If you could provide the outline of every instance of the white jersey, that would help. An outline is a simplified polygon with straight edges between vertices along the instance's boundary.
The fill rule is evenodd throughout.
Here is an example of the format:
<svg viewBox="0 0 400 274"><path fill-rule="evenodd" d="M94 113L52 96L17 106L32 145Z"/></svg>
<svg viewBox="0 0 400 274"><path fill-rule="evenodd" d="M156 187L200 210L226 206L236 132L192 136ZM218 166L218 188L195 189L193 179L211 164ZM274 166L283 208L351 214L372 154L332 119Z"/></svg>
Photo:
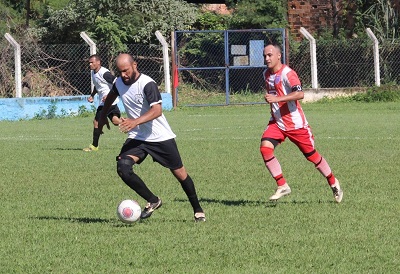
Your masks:
<svg viewBox="0 0 400 274"><path fill-rule="evenodd" d="M123 103L128 118L136 119L145 113L150 110L151 106L162 103L161 95L154 80L145 74L140 74L139 78L132 85L125 85L120 76L116 79L113 91L119 95ZM162 115L151 121L139 125L128 132L128 138L151 142L159 142L175 138L176 136L171 129L163 113Z"/></svg>
<svg viewBox="0 0 400 274"><path fill-rule="evenodd" d="M104 67L101 67L98 72L91 71L92 80L95 88L97 92L99 101L99 106L103 106L104 104L103 98L108 95L109 92L113 85L114 84L109 82L104 78L104 74L107 72L111 72L109 70ZM113 103L112 105L118 104L119 100L118 98L117 98Z"/></svg>

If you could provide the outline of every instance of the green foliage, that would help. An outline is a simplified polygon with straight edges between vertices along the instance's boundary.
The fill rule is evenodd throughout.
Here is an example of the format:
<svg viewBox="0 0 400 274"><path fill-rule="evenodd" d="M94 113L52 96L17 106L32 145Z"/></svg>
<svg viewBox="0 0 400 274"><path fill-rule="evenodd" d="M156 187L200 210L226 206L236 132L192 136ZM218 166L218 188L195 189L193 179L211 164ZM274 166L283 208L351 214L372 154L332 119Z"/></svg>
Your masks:
<svg viewBox="0 0 400 274"><path fill-rule="evenodd" d="M122 51L125 49L123 44L142 42L146 43L158 40L153 33L158 29L164 36L169 37L171 31L178 29L189 29L194 22L198 13L197 9L193 5L189 4L182 0L168 0L164 1L142 0L132 0L128 1L122 0L101 0L97 1L83 0L71 0L65 8L58 10L48 8L48 17L44 24L48 31L48 35L43 39L57 43L71 42L71 39L80 40L79 32L83 31L92 34L97 43L107 43L112 45L115 52Z"/></svg>
<svg viewBox="0 0 400 274"><path fill-rule="evenodd" d="M169 37L171 31L178 30L190 30L195 22L199 13L195 6L182 0L166 0L162 1L146 0L140 0L136 7L141 17L141 24L137 25L136 27L138 31L136 35L132 37L132 42L142 42L147 43L151 41L155 41L154 32L158 30L166 37Z"/></svg>
<svg viewBox="0 0 400 274"><path fill-rule="evenodd" d="M128 33L122 28L113 20L109 17L104 17L98 16L96 19L96 26L95 28L96 36L102 37L102 40L107 41L111 46L111 50L110 54L113 56L119 52L127 52L127 47L125 43L128 39Z"/></svg>
<svg viewBox="0 0 400 274"><path fill-rule="evenodd" d="M85 108L87 107L83 105L81 105L80 107L79 105L78 112L77 116L82 117L92 117L96 112L96 107L93 105L92 104L90 109Z"/></svg>
<svg viewBox="0 0 400 274"><path fill-rule="evenodd" d="M285 28L287 25L286 16L287 18L287 10L285 5L282 5L282 1L268 0L246 0L244 1L238 1L234 8L234 13L229 24L229 29L253 29L276 28Z"/></svg>
<svg viewBox="0 0 400 274"><path fill-rule="evenodd" d="M322 104L326 103L347 102L364 102L368 103L385 102L400 102L400 86L396 85L384 85L379 87L375 86L370 88L365 92L357 93L351 96L345 96L347 97L342 96L334 98L329 98L325 97L317 102Z"/></svg>
<svg viewBox="0 0 400 274"><path fill-rule="evenodd" d="M368 89L366 93L360 93L353 96L352 97L354 101L369 102L399 102L400 100L400 86L392 85L385 85L379 87L375 86L369 89Z"/></svg>
<svg viewBox="0 0 400 274"><path fill-rule="evenodd" d="M5 33L10 33L19 32L20 30L23 26L25 22L23 16L14 9L13 8L6 5L2 2L0 2L0 18L2 18L0 21L0 32L3 36ZM4 36L1 38L3 39Z"/></svg>
<svg viewBox="0 0 400 274"><path fill-rule="evenodd" d="M33 119L38 120L48 119L52 119L57 118L57 113L56 115L57 107L56 102L53 102L48 106L47 111L43 109L38 113L35 113Z"/></svg>
<svg viewBox="0 0 400 274"><path fill-rule="evenodd" d="M206 11L201 13L198 17L196 22L194 26L195 29L200 30L224 30L229 28L228 26L231 19L231 15L220 15L213 12Z"/></svg>
<svg viewBox="0 0 400 274"><path fill-rule="evenodd" d="M96 111L96 107L92 104L91 109L87 109L87 107L83 105L79 106L78 111L77 113L76 113L62 109L60 111L61 114L57 114L57 108L58 110L57 104L56 102L52 102L47 108L47 110L43 109L39 112L34 114L32 120L37 120L56 119L63 118L71 116L86 117L92 117L93 115Z"/></svg>
<svg viewBox="0 0 400 274"><path fill-rule="evenodd" d="M371 29L374 33L381 41L387 39L394 39L400 37L398 31L400 25L399 14L399 10L394 7L392 1L388 0L378 0L366 10L364 14L365 21L365 25L371 27Z"/></svg>

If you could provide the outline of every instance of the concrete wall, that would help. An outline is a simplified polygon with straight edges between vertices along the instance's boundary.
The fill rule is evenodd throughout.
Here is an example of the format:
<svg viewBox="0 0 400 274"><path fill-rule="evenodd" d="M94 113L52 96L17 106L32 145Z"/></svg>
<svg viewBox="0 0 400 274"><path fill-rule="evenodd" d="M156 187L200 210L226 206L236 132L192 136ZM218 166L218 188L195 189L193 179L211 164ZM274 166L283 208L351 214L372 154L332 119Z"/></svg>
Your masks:
<svg viewBox="0 0 400 274"><path fill-rule="evenodd" d="M327 89L304 89L304 98L301 102L311 102L319 100L325 97L330 98L332 98L340 96L351 96L361 92L366 92L366 88L340 89L342 88L331 88Z"/></svg>
<svg viewBox="0 0 400 274"><path fill-rule="evenodd" d="M33 118L44 111L48 111L54 104L56 107L55 115L77 115L80 107L84 106L90 111L93 104L90 104L87 100L88 96L63 96L61 97L38 97L14 98L0 99L0 120L13 120L11 121ZM162 101L163 110L170 110L173 108L172 103L172 96L168 93L161 93L163 102ZM121 101L120 101L118 105L121 111L125 111ZM97 108L97 101L95 101L95 105Z"/></svg>

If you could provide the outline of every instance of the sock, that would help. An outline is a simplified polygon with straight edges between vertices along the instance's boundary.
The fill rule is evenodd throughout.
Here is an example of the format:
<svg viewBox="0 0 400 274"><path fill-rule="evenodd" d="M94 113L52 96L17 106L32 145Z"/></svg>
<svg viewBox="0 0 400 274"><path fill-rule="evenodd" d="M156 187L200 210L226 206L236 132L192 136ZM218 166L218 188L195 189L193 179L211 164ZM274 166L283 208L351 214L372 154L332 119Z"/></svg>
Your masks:
<svg viewBox="0 0 400 274"><path fill-rule="evenodd" d="M314 163L315 166L324 177L326 177L327 180L329 185L332 186L335 182L335 177L332 172L330 167L326 160L316 151L314 150L311 155L306 156L307 160Z"/></svg>
<svg viewBox="0 0 400 274"><path fill-rule="evenodd" d="M264 160L265 164L265 165L274 179L275 179L278 186L281 186L287 183L282 173L281 165L274 155L274 149L267 147L262 146L261 148L260 146L260 151Z"/></svg>
<svg viewBox="0 0 400 274"><path fill-rule="evenodd" d="M98 128L94 128L93 131L93 140L92 145L96 147L98 147L99 140L101 133L99 129Z"/></svg>
<svg viewBox="0 0 400 274"><path fill-rule="evenodd" d="M123 172L119 166L118 169L118 174L124 182L127 185L133 190L140 196L148 202L152 203L156 203L157 202L159 198L152 193L148 188L140 177L133 172L133 160L126 160L126 164L123 168L124 170ZM132 165L128 171L126 168L129 168L128 164L132 164Z"/></svg>
<svg viewBox="0 0 400 274"><path fill-rule="evenodd" d="M188 175L185 180L181 181L180 182L181 185L184 191L187 196L192 207L194 211L194 213L201 212L203 212L203 210L200 205L199 202L196 192L195 187L193 181L189 175Z"/></svg>

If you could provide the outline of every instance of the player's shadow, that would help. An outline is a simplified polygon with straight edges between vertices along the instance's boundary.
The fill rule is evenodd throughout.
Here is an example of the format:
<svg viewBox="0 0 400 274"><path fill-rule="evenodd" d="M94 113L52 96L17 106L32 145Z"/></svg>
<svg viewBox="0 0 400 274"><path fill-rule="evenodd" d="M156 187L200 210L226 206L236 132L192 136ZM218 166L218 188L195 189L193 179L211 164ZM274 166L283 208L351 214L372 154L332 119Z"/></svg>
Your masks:
<svg viewBox="0 0 400 274"><path fill-rule="evenodd" d="M325 200L311 201L300 201L296 200L282 201L267 201L269 200L263 201L255 201L242 199L236 200L225 200L206 198L201 198L198 200L202 203L215 203L222 204L228 206L256 206L275 207L280 204L285 205L304 205L317 203L320 204L325 204L334 203L334 201L329 200L323 201ZM175 201L182 202L187 202L187 200L183 199L175 199Z"/></svg>
<svg viewBox="0 0 400 274"><path fill-rule="evenodd" d="M64 151L82 151L82 148L63 148L57 147L59 148L43 148L43 150L49 150Z"/></svg>
<svg viewBox="0 0 400 274"><path fill-rule="evenodd" d="M260 201L254 201L241 199L239 200L223 200L207 198L201 198L200 197L199 202L204 203L216 203L225 205L230 206L249 206L247 205L253 206L260 205L264 203ZM182 202L187 202L187 200L185 199L175 199L175 201Z"/></svg>
<svg viewBox="0 0 400 274"><path fill-rule="evenodd" d="M86 224L93 223L110 223L114 222L113 219L95 218L81 217L83 218L66 217L62 217L44 216L41 216L37 217L32 217L33 219L44 220L49 220L64 221L68 221L74 223L88 223Z"/></svg>

